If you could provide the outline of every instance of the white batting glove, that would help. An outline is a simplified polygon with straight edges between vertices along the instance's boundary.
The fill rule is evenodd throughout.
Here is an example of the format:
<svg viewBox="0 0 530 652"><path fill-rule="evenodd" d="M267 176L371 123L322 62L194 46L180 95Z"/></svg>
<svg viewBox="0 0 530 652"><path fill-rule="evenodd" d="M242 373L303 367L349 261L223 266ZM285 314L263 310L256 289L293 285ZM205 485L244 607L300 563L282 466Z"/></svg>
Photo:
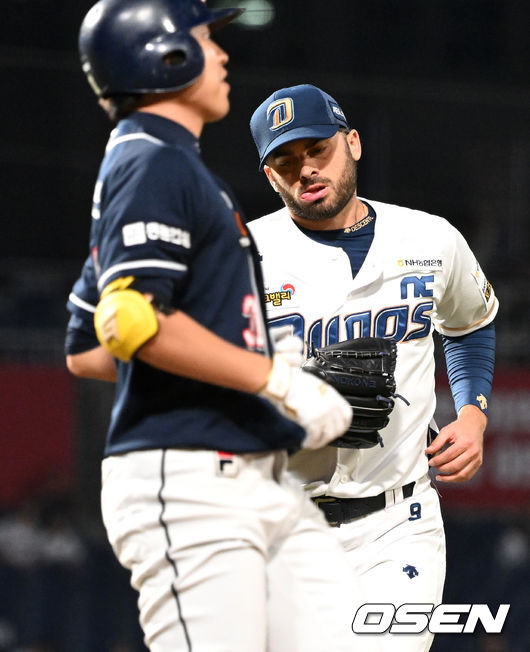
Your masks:
<svg viewBox="0 0 530 652"><path fill-rule="evenodd" d="M321 448L343 434L351 423L352 415L352 409L348 402L333 388L322 380L298 368L293 368L281 354L274 354L273 359L273 365L266 385L258 394L267 399L285 416L295 421L306 430L306 436L302 443L302 448L315 449Z"/></svg>
<svg viewBox="0 0 530 652"><path fill-rule="evenodd" d="M280 353L289 363L293 367L300 367L304 361L303 352L304 346L303 341L300 337L293 335L293 331L292 326L282 326L278 327L272 327L269 331L275 353Z"/></svg>

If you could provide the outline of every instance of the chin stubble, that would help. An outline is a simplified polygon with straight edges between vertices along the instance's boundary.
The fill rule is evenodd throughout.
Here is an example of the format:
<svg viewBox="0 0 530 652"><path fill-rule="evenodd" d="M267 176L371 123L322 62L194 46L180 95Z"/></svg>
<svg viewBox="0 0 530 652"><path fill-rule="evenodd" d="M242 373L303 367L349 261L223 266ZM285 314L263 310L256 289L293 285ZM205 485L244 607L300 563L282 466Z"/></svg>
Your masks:
<svg viewBox="0 0 530 652"><path fill-rule="evenodd" d="M323 205L327 197L317 200L308 206L303 206L297 201L293 195L279 186L279 193L290 212L298 217L312 221L322 221L332 219L343 210L346 205L350 202L356 191L356 184L357 176L356 163L349 150L344 169L337 182L333 187L336 192L336 198L334 202L327 206ZM316 182L313 179L308 186Z"/></svg>

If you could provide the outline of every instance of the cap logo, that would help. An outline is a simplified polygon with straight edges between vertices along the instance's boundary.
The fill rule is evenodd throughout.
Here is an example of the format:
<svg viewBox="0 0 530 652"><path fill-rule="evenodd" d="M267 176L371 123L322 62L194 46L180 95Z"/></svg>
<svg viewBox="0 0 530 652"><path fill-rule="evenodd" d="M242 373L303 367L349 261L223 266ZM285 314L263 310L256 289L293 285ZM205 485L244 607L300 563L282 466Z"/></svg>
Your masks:
<svg viewBox="0 0 530 652"><path fill-rule="evenodd" d="M272 114L272 124L269 128L272 132L290 123L294 118L294 104L292 98L286 98L284 99L276 100L269 105L267 109L267 120Z"/></svg>

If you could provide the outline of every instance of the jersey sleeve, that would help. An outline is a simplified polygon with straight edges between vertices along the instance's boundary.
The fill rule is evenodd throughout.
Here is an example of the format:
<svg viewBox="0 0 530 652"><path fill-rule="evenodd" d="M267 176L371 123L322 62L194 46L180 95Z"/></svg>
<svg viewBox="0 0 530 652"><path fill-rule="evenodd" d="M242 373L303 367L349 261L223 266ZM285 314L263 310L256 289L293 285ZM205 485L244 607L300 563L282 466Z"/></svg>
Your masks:
<svg viewBox="0 0 530 652"><path fill-rule="evenodd" d="M433 314L433 322L436 330L446 336L457 337L465 335L485 326L493 321L498 311L498 301L492 286L487 279L478 262L465 239L458 230L447 224L449 230L448 245L448 251L444 261L448 268L447 275L447 280Z"/></svg>
<svg viewBox="0 0 530 652"><path fill-rule="evenodd" d="M442 339L449 382L455 405L456 413L465 405L474 405L487 415L489 398L491 392L495 361L495 330L493 322L486 326L466 335L459 337L451 337L442 335Z"/></svg>
<svg viewBox="0 0 530 652"><path fill-rule="evenodd" d="M138 162L115 168L103 182L101 194L101 215L94 229L96 235L93 250L99 270L97 286L99 293L110 282L119 277L131 275L138 279L149 278L149 289L165 301L172 300L174 294L185 282L188 273L189 265L200 229L200 212L199 204L201 192L200 176L197 171L198 166L186 153L173 149L158 147L147 157L138 157ZM160 289L156 285L156 279L160 279ZM167 287L172 289L168 296Z"/></svg>
<svg viewBox="0 0 530 652"><path fill-rule="evenodd" d="M67 326L65 341L65 355L71 355L84 352L99 346L99 342L96 335L94 325L94 315L99 298L96 285L95 273L91 257L88 257L83 266L80 277L76 281L69 295L66 307L70 316Z"/></svg>

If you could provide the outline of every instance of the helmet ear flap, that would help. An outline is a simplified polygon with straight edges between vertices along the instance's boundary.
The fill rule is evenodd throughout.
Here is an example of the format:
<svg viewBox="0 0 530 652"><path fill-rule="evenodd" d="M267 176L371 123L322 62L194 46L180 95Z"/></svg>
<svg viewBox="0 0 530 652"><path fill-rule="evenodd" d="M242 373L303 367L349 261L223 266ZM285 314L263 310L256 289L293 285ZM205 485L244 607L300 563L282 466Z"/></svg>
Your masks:
<svg viewBox="0 0 530 652"><path fill-rule="evenodd" d="M204 56L202 48L199 43L191 34L180 33L165 41L157 54L158 58L156 62L151 62L150 70L154 76L152 83L153 87L158 83L165 88L172 89L185 88L193 84L202 73L204 66Z"/></svg>
<svg viewBox="0 0 530 652"><path fill-rule="evenodd" d="M179 67L185 64L187 57L186 53L182 50L174 50L164 55L162 59L165 64L170 67Z"/></svg>

